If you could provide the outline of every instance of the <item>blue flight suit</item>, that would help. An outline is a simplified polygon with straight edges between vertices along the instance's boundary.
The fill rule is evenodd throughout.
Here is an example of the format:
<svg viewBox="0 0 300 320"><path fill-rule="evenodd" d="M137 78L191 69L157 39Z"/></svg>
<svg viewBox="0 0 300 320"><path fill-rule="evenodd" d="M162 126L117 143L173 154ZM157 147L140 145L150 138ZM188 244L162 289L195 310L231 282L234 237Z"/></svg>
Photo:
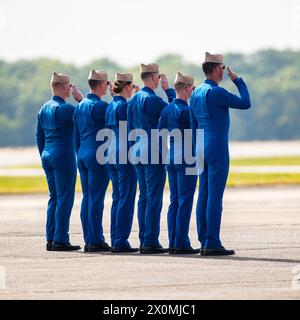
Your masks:
<svg viewBox="0 0 300 320"><path fill-rule="evenodd" d="M113 130L117 141L114 149L110 150L110 154L115 153L116 157L116 164L107 164L109 175L112 182L113 190L112 196L113 200L111 210L111 243L113 248L129 248L130 246L128 239L131 231L134 213L135 197L136 193L137 181L136 172L134 167L131 163L127 162L127 164L120 164L119 157L119 153L126 154L128 153L128 146L124 146L120 140L119 142L119 121L127 121L127 100L121 96L114 96L106 111L106 117L105 119L106 127Z"/></svg>
<svg viewBox="0 0 300 320"><path fill-rule="evenodd" d="M229 167L229 152L228 148L230 123L229 108L242 109L249 109L251 106L248 90L242 78L237 78L234 82L239 92L240 97L230 93L213 81L208 79L196 89L192 95L190 102L191 108L191 125L193 129L204 129L204 169L200 176L200 185L196 212L198 237L202 247L209 248L218 248L222 246L220 239L220 232L223 195L228 175Z"/></svg>
<svg viewBox="0 0 300 320"><path fill-rule="evenodd" d="M184 162L184 129L191 129L190 124L189 107L187 101L179 99L176 99L166 107L162 112L158 127L160 129L166 128L170 132L174 129L181 129L182 144L179 150L175 150L179 148L175 143L174 137L170 135L170 162L167 166L168 177L170 190L170 205L168 211L168 224L169 248L174 249L185 249L191 246L190 240L188 235L194 195L197 181L197 175L186 175L186 168L193 166ZM180 164L178 160L183 163Z"/></svg>
<svg viewBox="0 0 300 320"><path fill-rule="evenodd" d="M102 165L97 162L96 155L97 149L103 142L96 141L97 132L105 127L105 114L108 104L100 99L96 94L89 93L79 104L74 113L74 135L75 147L77 154L77 163L80 174L83 196L81 206L81 218L84 240L87 245L98 245L103 244L105 240L103 233L102 221L104 205L104 200L109 181L106 165Z"/></svg>
<svg viewBox="0 0 300 320"><path fill-rule="evenodd" d="M138 215L139 227L139 234L140 246L151 246L155 247L160 246L159 240L160 224L160 218L163 201L163 192L166 178L166 174L164 165L160 163L156 164L151 164L151 143L156 143L156 141L152 141L148 139L148 164L143 164L139 163L135 165L139 187ZM141 129L145 130L149 138L151 135L151 129L157 129L158 122L161 112L168 104L155 94L154 90L148 87L144 87L129 100L128 107L128 130L137 129ZM176 96L175 90L170 88L165 91L170 103Z"/></svg>
<svg viewBox="0 0 300 320"><path fill-rule="evenodd" d="M36 136L37 145L41 157L42 165L46 175L50 196L47 209L46 230L46 235L47 241L52 241L60 243L69 243L69 224L71 212L73 206L76 178L77 174L76 170L76 159L73 141L73 118L75 107L67 103L61 97L53 96L51 100L45 103L41 108L38 114L38 118Z"/></svg>

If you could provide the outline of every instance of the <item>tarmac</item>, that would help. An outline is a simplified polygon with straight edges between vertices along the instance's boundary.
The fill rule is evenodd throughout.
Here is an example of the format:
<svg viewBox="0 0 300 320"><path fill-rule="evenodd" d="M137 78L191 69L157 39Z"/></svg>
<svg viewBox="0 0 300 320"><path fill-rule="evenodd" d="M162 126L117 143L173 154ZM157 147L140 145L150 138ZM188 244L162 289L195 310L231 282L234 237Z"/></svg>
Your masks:
<svg viewBox="0 0 300 320"><path fill-rule="evenodd" d="M112 300L125 299L196 299L300 299L300 186L280 187L229 188L225 191L222 230L222 240L225 247L236 250L236 255L228 257L202 257L198 255L153 255L100 253L90 254L82 252L46 252L45 247L44 228L45 222L45 212L48 195L0 196L0 299L108 299ZM83 245L79 213L81 195L77 193L71 220L70 234L72 243ZM161 222L161 244L168 246L166 221L169 194L166 190ZM111 194L107 194L103 223L106 239L109 243L109 210L111 202ZM190 237L194 247L199 247L196 231L194 210L191 222ZM138 226L135 218L130 240L133 247L138 245Z"/></svg>

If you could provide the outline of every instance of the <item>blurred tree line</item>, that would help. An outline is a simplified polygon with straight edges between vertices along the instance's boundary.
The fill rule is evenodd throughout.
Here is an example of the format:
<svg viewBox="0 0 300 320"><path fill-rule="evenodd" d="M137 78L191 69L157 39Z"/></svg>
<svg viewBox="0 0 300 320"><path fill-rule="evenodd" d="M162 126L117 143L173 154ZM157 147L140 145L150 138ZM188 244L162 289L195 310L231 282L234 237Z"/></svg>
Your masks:
<svg viewBox="0 0 300 320"><path fill-rule="evenodd" d="M231 110L231 139L236 140L275 140L300 139L300 51L286 51L264 50L251 55L235 54L227 54L224 62L245 79L250 91L252 103L252 109L243 112ZM57 60L42 59L27 61L19 61L12 63L0 61L0 146L26 146L35 144L35 131L37 114L42 104L52 96L49 85L50 78L53 71L62 72L71 75L71 82L79 87L83 92L87 92L87 76L91 69L102 69L107 71L111 80L117 72L131 72L135 74L136 83L141 84L139 77L139 66L124 68L108 59L100 59L80 67L69 64L65 64ZM155 61L160 65L161 72L167 73L171 85L177 71L193 75L198 86L204 79L201 64L186 63L180 55L164 55ZM233 92L237 92L226 74L222 85ZM106 95L105 100L109 101L110 97ZM76 103L71 98L69 102Z"/></svg>

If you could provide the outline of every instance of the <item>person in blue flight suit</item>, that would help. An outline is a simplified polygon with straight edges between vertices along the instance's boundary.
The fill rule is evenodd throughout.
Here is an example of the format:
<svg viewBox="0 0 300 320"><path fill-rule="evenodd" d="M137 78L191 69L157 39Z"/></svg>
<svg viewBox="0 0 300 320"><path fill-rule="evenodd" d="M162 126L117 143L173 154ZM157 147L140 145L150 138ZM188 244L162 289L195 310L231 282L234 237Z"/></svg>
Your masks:
<svg viewBox="0 0 300 320"><path fill-rule="evenodd" d="M75 147L77 154L77 163L80 175L83 195L81 206L81 219L85 244L84 251L91 252L110 251L110 247L105 241L103 233L102 221L104 205L104 199L109 182L109 178L106 165L98 163L96 156L97 150L101 142L96 141L97 132L105 127L105 115L108 104L100 99L106 94L108 85L108 76L106 72L101 70L92 70L89 75L88 80L90 91L85 98L81 101L74 114L74 135Z"/></svg>
<svg viewBox="0 0 300 320"><path fill-rule="evenodd" d="M168 213L169 254L196 254L200 252L200 249L192 249L188 234L194 196L197 180L197 175L188 175L185 168L192 166L185 162L184 155L184 129L190 129L190 117L188 101L193 91L194 85L194 81L193 77L178 72L175 79L174 85L177 95L175 100L171 103L162 111L158 126L159 129L168 129L170 134L170 162L167 166L168 177L170 190L170 204ZM179 133L180 137L179 142L174 141ZM175 133L176 130L180 130L180 134L178 131Z"/></svg>
<svg viewBox="0 0 300 320"><path fill-rule="evenodd" d="M191 124L193 129L200 129L204 130L204 167L200 177L200 185L196 212L198 237L202 247L201 255L233 255L235 250L228 250L223 247L220 238L220 233L223 195L228 175L229 167L229 152L228 147L230 119L229 112L229 108L240 109L245 110L251 107L249 94L245 82L228 68L227 69L230 78L236 86L241 97L230 93L218 85L222 80L225 67L222 55L212 55L207 52L205 56L205 60L202 66L206 79L194 92L190 100L191 110Z"/></svg>
<svg viewBox="0 0 300 320"><path fill-rule="evenodd" d="M49 251L68 251L79 250L81 246L74 246L69 243L69 226L71 211L73 206L76 178L77 174L76 169L76 160L73 142L73 118L75 107L65 101L71 94L71 86L69 76L61 73L54 72L51 81L51 85L53 97L41 107L38 116L36 136L36 140L44 171L45 171L50 197L47 208L46 231L47 244L45 248ZM79 102L83 97L81 93L78 89L74 89L73 94L75 100Z"/></svg>
<svg viewBox="0 0 300 320"><path fill-rule="evenodd" d="M117 73L113 85L112 90L114 95L113 100L109 105L106 111L106 127L114 131L116 140L114 145L109 152L109 157L113 156L114 161L107 164L110 178L112 182L113 191L112 196L113 200L111 210L111 241L112 245L111 250L112 253L131 252L138 252L139 248L132 248L129 243L128 239L131 231L134 213L135 200L137 180L135 168L128 160L127 156L128 152L128 146L122 142L122 138L127 140L127 128L125 132L125 137L120 137L121 134L119 124L120 121L127 121L127 101L131 96L134 90L139 90L133 83L133 75L128 73ZM126 155L126 163L121 163L119 155Z"/></svg>
<svg viewBox="0 0 300 320"><path fill-rule="evenodd" d="M141 78L145 86L129 100L128 109L128 130L139 129L143 129L147 135L145 144L145 139L139 140L141 143L140 151L141 155L146 147L147 160L135 163L135 167L140 191L138 205L139 236L140 244L140 253L145 254L168 253L168 249L162 247L159 241L160 223L160 219L163 200L163 193L165 182L166 174L164 165L158 160L154 165L151 159L151 145L157 142L149 139L151 136L151 129L157 129L158 122L161 112L167 105L163 99L156 95L154 91L158 86L161 78L161 85L167 96L170 103L175 97L175 90L168 87L168 80L164 74L159 75L159 65L152 63L148 65L141 64Z"/></svg>

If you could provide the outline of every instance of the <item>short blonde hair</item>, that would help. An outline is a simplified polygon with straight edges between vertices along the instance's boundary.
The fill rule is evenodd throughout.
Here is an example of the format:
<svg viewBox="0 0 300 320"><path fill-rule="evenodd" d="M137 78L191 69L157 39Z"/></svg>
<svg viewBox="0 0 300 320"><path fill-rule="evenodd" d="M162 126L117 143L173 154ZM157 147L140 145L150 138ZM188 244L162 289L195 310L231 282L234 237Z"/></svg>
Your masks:
<svg viewBox="0 0 300 320"><path fill-rule="evenodd" d="M190 85L180 82L178 82L174 84L175 89L176 91L180 91L184 89L189 86L193 86L191 85Z"/></svg>

